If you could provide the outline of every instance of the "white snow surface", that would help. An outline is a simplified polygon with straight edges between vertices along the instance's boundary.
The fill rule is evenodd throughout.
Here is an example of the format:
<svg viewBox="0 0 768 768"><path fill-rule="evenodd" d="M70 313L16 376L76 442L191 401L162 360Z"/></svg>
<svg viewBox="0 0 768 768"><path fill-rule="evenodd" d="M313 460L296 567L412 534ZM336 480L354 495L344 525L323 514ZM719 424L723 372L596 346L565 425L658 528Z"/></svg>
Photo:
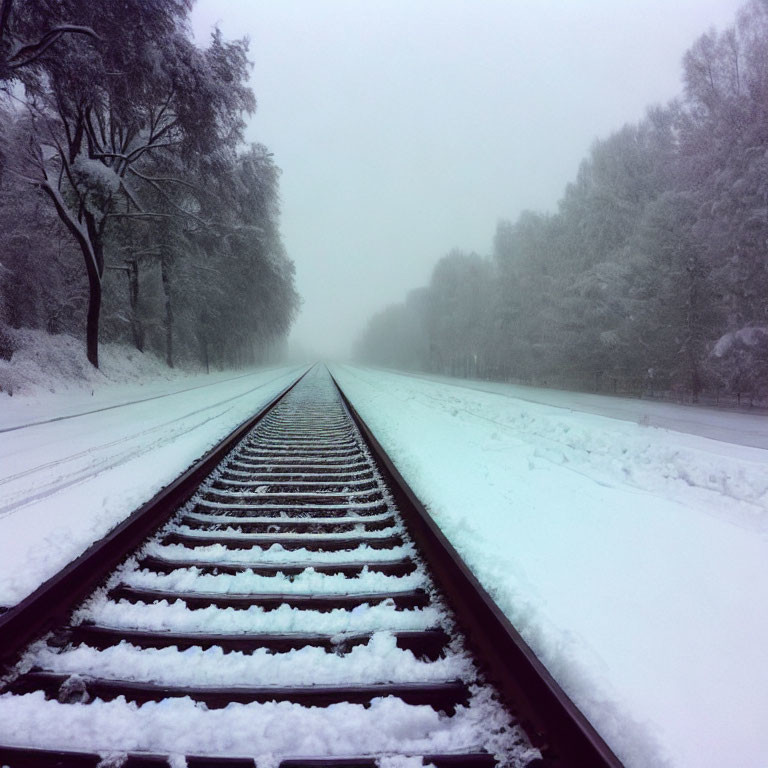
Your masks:
<svg viewBox="0 0 768 768"><path fill-rule="evenodd" d="M768 451L738 443L743 426L748 445L767 434L763 417L685 407L673 412L668 404L638 425L623 409L614 418L589 412L617 407L614 397L584 403L581 395L557 392L552 406L521 398L520 388L479 383L472 387L379 370L333 365L332 373L449 539L547 667L629 768L668 766L765 768L768 751L768 490ZM727 443L697 434L722 434Z"/></svg>
<svg viewBox="0 0 768 768"><path fill-rule="evenodd" d="M105 385L92 396L66 396L61 391L49 397L36 393L28 396L0 397L0 606L13 606L97 541L301 374L305 366L264 369L206 377L179 380L115 387Z"/></svg>
<svg viewBox="0 0 768 768"><path fill-rule="evenodd" d="M732 410L728 408L674 403L648 399L604 395L473 379L465 379L422 373L407 373L386 369L376 369L388 374L403 375L479 391L493 393L523 401L552 406L572 411L591 413L636 423L645 426L654 426L737 444L768 449L768 412L757 408L747 411ZM727 334L728 339L737 334ZM744 330L761 331L757 328Z"/></svg>

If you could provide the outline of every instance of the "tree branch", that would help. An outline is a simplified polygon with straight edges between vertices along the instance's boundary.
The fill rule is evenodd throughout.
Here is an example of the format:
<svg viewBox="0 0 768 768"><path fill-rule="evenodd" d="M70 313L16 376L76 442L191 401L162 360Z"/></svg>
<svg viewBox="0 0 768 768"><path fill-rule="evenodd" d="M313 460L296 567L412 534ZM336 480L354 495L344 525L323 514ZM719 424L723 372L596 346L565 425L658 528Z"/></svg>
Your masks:
<svg viewBox="0 0 768 768"><path fill-rule="evenodd" d="M121 178L120 181L122 188L129 200L134 206L138 212L143 213L145 212L143 208L136 199L132 191L131 191L126 183L124 178Z"/></svg>
<svg viewBox="0 0 768 768"><path fill-rule="evenodd" d="M130 171L149 183L166 202L174 208L182 215L191 219L204 227L208 227L208 222L206 222L202 219L194 214L184 209L175 202L170 197L161 186L152 179L148 177L142 176L139 172L132 168L129 168Z"/></svg>
<svg viewBox="0 0 768 768"><path fill-rule="evenodd" d="M167 214L150 212L124 213L115 212L107 214L107 217L118 218L157 218L174 219L178 217L173 214Z"/></svg>
<svg viewBox="0 0 768 768"><path fill-rule="evenodd" d="M143 180L150 182L166 182L178 184L197 192L205 192L202 188L192 183L185 180L172 177L164 177L148 176L140 172L133 168L129 168L129 170Z"/></svg>
<svg viewBox="0 0 768 768"><path fill-rule="evenodd" d="M154 143L149 143L134 150L124 157L127 163L133 162L139 158L143 153L151 150L157 148L169 147L181 144L181 141L170 141L172 142Z"/></svg>
<svg viewBox="0 0 768 768"><path fill-rule="evenodd" d="M102 39L89 27L67 24L57 26L45 33L39 41L25 45L9 56L8 67L12 70L29 65L37 59L64 34L80 34L88 36L96 40ZM21 61L16 61L23 57L28 57Z"/></svg>
<svg viewBox="0 0 768 768"><path fill-rule="evenodd" d="M96 257L90 237L86 229L72 215L58 190L51 183L45 171L45 180L36 182L40 187L51 199L61 219L80 245L82 250L87 254L87 260L88 269L93 271L101 282L101 275Z"/></svg>

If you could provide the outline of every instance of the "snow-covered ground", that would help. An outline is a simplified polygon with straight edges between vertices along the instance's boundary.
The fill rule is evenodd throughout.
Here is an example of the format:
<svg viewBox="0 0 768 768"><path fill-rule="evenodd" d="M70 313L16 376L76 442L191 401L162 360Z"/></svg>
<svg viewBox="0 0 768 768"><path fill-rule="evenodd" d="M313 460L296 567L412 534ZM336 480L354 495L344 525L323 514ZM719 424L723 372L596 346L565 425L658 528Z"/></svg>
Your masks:
<svg viewBox="0 0 768 768"><path fill-rule="evenodd" d="M768 751L768 485L768 451L742 444L765 432L764 417L647 403L637 403L648 419L615 412L616 419L593 413L599 402L584 403L584 396L558 392L552 405L537 403L514 387L491 385L496 393L442 382L352 366L333 366L332 372L453 544L546 665L628 766L765 768ZM720 435L727 443L697 434Z"/></svg>
<svg viewBox="0 0 768 768"><path fill-rule="evenodd" d="M307 366L293 366L207 376L194 376L110 386L109 381L95 381L93 390L77 386L47 394L36 387L33 395L0 396L0 608L14 605L99 539L297 377Z"/></svg>
<svg viewBox="0 0 768 768"><path fill-rule="evenodd" d="M635 422L644 426L656 426L737 444L768 449L768 412L758 408L740 410L666 402L654 400L576 392L497 382L458 378L420 373L405 373L384 369L388 373L393 373L481 391L495 393L520 400Z"/></svg>

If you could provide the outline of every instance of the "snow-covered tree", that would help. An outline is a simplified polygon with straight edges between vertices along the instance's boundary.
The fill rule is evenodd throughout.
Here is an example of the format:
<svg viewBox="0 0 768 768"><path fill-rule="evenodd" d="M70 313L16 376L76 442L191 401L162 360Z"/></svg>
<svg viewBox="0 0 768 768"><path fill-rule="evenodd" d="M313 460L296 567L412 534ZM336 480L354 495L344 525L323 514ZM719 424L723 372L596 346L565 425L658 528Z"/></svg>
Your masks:
<svg viewBox="0 0 768 768"><path fill-rule="evenodd" d="M170 366L180 357L212 358L222 365L256 359L287 333L298 305L292 266L279 237L278 169L264 146L242 147L243 117L254 110L256 100L246 84L249 66L245 41L228 42L215 30L206 49L194 46L187 26L190 3L186 0L104 0L27 0L23 3L3 1L0 53L4 61L25 62L3 70L19 85L5 90L9 118L0 120L0 144L8 160L5 174L0 167L0 190L10 226L1 232L0 321L40 328L43 309L69 306L68 323L85 321L88 358L97 366L100 325L105 339L130 339L137 348L163 351ZM50 258L52 233L56 234L58 260ZM86 268L74 272L74 254Z"/></svg>
<svg viewBox="0 0 768 768"><path fill-rule="evenodd" d="M40 53L34 64L34 76L25 78L32 137L23 160L16 164L15 172L44 191L81 250L90 287L86 337L89 361L98 366L98 332L105 265L105 242L112 219L166 218L169 213L146 209L142 199L146 187L158 192L176 180L154 178L144 172L154 157L176 153L190 167L200 158L217 159L217 153L233 152L243 128L243 113L252 110L256 101L245 84L247 65L244 43L227 43L216 32L208 49L200 50L192 43L185 28L188 3L172 0L149 4L140 0L107 1L96 4L81 0L52 4L42 0L25 4L11 16L10 25L16 36L26 35L61 16L94 30L99 44L75 35Z"/></svg>

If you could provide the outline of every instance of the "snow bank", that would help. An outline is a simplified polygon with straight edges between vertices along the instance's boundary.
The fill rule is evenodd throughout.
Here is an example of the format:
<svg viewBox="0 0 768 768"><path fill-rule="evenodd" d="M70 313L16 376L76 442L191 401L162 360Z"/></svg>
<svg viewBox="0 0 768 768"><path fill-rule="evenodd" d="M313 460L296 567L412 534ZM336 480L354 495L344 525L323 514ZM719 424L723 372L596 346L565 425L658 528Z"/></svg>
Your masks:
<svg viewBox="0 0 768 768"><path fill-rule="evenodd" d="M336 365L332 372L451 542L541 659L629 767L674 766L764 768L768 734L764 726L768 705L768 511L766 451L577 411L576 397L570 411L562 401L557 408L481 391L375 370Z"/></svg>
<svg viewBox="0 0 768 768"><path fill-rule="evenodd" d="M168 368L164 362L151 352L141 353L129 345L102 343L99 350L100 368L96 370L87 359L83 341L68 334L49 334L41 330L4 328L16 347L10 360L0 359L0 409L10 406L9 397L53 394L58 393L86 393L89 397L92 391L113 387L114 385L145 384L152 380L171 381L187 378L190 371Z"/></svg>
<svg viewBox="0 0 768 768"><path fill-rule="evenodd" d="M489 436L502 451L511 438L530 447L529 460L538 466L556 465L587 476L595 482L609 486L630 485L663 497L690 502L693 493L700 508L716 516L725 515L739 524L768 533L768 474L765 470L768 457L765 450L727 444L690 434L675 433L663 428L627 423L598 415L580 412L576 404L572 411L521 401L513 397L501 397L436 383L414 377L344 367L341 371L351 386L364 382L369 385L378 378L387 383L386 391L395 397L413 399L415 391L433 411L446 417L458 428L479 420L489 425ZM712 412L703 410L696 412L705 423ZM756 415L751 418L762 426L763 415ZM724 507L723 496L735 502ZM741 420L742 414L729 414Z"/></svg>
<svg viewBox="0 0 768 768"><path fill-rule="evenodd" d="M407 376L472 390L497 394L519 401L552 406L570 411L577 411L627 421L644 426L655 426L735 444L768 449L768 413L760 408L746 412L700 405L685 404L627 397L578 392L474 379L466 379L422 373L406 373L385 369L383 373Z"/></svg>

